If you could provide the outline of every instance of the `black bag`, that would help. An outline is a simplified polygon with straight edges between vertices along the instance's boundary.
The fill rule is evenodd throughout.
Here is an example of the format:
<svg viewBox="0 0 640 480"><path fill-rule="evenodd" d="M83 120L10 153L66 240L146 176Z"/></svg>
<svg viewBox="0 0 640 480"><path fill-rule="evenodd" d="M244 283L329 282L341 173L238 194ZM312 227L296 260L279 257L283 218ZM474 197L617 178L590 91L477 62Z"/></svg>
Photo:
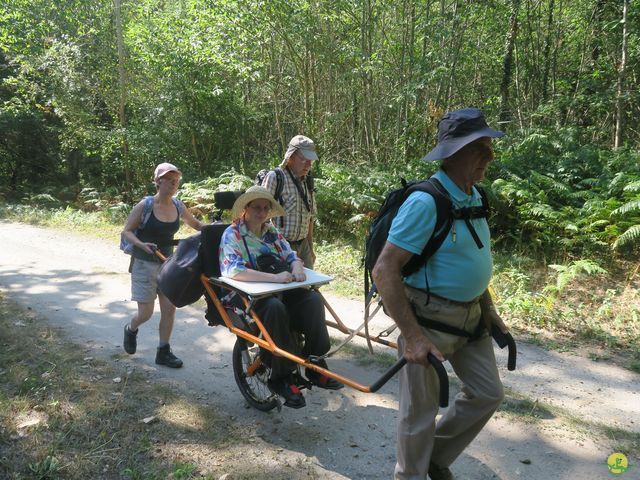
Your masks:
<svg viewBox="0 0 640 480"><path fill-rule="evenodd" d="M202 271L202 262L199 254L201 234L197 233L179 242L174 254L167 258L160 268L157 278L158 289L178 308L194 303L204 294L204 287L200 279Z"/></svg>
<svg viewBox="0 0 640 480"><path fill-rule="evenodd" d="M285 261L283 261L279 256L269 253L271 254L263 254L257 257L257 269L262 272L276 274L287 271L291 271L290 265Z"/></svg>

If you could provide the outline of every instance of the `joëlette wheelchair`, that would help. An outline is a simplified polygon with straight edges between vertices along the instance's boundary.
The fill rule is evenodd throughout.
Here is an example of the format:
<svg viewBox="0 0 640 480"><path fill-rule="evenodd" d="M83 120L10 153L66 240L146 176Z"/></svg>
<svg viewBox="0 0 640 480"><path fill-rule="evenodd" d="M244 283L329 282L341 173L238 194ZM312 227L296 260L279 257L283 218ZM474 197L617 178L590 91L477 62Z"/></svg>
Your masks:
<svg viewBox="0 0 640 480"><path fill-rule="evenodd" d="M193 289L196 293L188 300L181 303L174 301L171 294L165 290L159 277L159 287L176 306L184 306L198 299L203 293L207 304L206 318L210 326L224 326L237 337L232 354L232 362L235 380L243 396L252 407L262 411L269 411L275 408L281 409L282 401L268 386L270 368L261 360L260 349L264 349L275 355L287 358L297 364L298 373L296 377L300 379L299 388L311 388L311 384L300 375L300 368L306 367L364 393L376 392L405 365L406 359L400 358L383 375L370 385L365 385L323 367L317 364L325 356L303 358L296 353L284 350L275 344L253 307L258 300L293 288L308 288L316 290L321 296L326 309L334 319L326 321L326 325L348 336L343 344L357 336L365 338L371 348L372 342L397 349L396 343L385 338L386 332L374 336L369 333L367 318L361 328L353 329L346 326L319 291L319 287L330 282L331 277L306 269L307 278L306 282L294 282L286 284L243 282L221 277L218 252L222 234L229 225L220 221L222 210L230 210L236 198L243 192L219 192L214 195L215 203L218 213L214 223L204 226L199 234L181 241L185 246L192 241L192 258L186 258L186 263L196 264L201 274L183 282L181 289ZM440 361L431 354L429 359L437 374L440 382L439 400L442 407L448 406L449 386L446 370ZM236 291L244 308L229 308L222 304L223 292ZM187 285L198 281L198 285ZM335 349L326 356L335 353ZM361 331L366 326L366 333Z"/></svg>

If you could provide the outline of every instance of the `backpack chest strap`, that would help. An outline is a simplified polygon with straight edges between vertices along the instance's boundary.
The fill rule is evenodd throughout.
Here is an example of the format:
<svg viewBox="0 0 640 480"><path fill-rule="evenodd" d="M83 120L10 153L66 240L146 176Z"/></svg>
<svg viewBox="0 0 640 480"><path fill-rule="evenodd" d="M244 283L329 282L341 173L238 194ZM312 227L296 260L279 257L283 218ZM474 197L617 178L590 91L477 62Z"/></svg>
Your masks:
<svg viewBox="0 0 640 480"><path fill-rule="evenodd" d="M484 206L475 206L471 207L464 207L456 209L452 209L451 216L455 219L466 219L487 218L487 212Z"/></svg>
<svg viewBox="0 0 640 480"><path fill-rule="evenodd" d="M454 220L463 220L476 244L479 250L484 246L470 220L480 218L487 218L488 214L487 209L483 206L475 206L473 207L465 207L457 209L452 209L451 216Z"/></svg>

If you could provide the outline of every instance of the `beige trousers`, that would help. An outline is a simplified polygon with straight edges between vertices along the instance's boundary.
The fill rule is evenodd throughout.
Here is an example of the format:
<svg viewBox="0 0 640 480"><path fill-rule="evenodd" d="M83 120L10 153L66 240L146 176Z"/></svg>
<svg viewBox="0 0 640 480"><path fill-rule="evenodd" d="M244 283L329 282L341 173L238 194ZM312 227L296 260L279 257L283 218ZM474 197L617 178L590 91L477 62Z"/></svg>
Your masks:
<svg viewBox="0 0 640 480"><path fill-rule="evenodd" d="M309 243L308 239L304 238L294 249L298 257L302 260L306 268L313 269L314 265L314 259L311 254L311 247Z"/></svg>
<svg viewBox="0 0 640 480"><path fill-rule="evenodd" d="M423 328L424 332L450 363L463 386L437 423L439 386L437 376L433 368L428 368L415 364L407 364L399 373L399 413L397 435L397 461L395 469L395 480L426 480L430 461L442 467L449 467L481 430L499 406L504 396L503 387L499 377L490 336L486 335L476 341L468 342L467 338ZM407 288L407 293L420 316L448 324L470 332L474 331L481 317L480 307L478 303L467 306L456 305L443 299L431 298L428 305L424 305L424 299L417 300L414 292ZM405 342L401 336L398 341L399 355L403 354Z"/></svg>

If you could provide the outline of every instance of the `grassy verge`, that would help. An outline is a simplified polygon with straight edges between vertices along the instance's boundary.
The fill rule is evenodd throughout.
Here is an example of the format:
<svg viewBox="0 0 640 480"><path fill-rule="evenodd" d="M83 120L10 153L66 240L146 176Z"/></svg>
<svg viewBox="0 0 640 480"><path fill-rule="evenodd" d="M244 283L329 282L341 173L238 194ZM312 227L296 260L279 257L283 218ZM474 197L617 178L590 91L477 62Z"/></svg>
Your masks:
<svg viewBox="0 0 640 480"><path fill-rule="evenodd" d="M519 337L550 350L577 351L595 361L613 361L633 371L640 372L640 278L636 265L616 264L603 268L594 261L586 259L572 262L566 265L539 265L532 260L497 254L495 271L492 283L496 293L496 299L504 318Z"/></svg>
<svg viewBox="0 0 640 480"><path fill-rule="evenodd" d="M94 359L79 347L68 343L42 320L10 303L0 293L0 479L87 479L110 478L139 479L217 479L233 471L233 479L277 478L284 479L316 479L312 466L308 464L277 464L277 449L255 437L252 430L218 414L214 408L180 394L165 386L150 383L143 374L121 371L111 364ZM248 443L261 452L261 464L257 464L249 449Z"/></svg>
<svg viewBox="0 0 640 480"><path fill-rule="evenodd" d="M329 272L335 279L325 288L338 295L349 298L358 300L362 300L364 295L363 271L361 265L362 251L347 244L330 243L322 240L316 243L315 249L317 257L315 268L320 271L325 272Z"/></svg>

